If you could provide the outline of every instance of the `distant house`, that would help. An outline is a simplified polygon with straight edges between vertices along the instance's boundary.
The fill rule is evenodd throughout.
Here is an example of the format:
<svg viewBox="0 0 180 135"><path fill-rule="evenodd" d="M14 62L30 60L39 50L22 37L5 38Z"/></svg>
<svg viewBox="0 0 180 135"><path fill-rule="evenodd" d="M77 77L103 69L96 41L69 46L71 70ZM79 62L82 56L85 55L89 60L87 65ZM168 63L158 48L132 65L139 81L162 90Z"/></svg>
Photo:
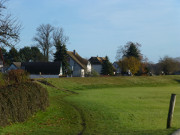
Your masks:
<svg viewBox="0 0 180 135"><path fill-rule="evenodd" d="M113 65L114 69L115 67L116 73L117 74L121 74L121 68L119 66L118 62L114 62Z"/></svg>
<svg viewBox="0 0 180 135"><path fill-rule="evenodd" d="M21 69L21 62L13 62L6 70L7 72L11 70Z"/></svg>
<svg viewBox="0 0 180 135"><path fill-rule="evenodd" d="M68 57L69 55L68 60L70 68L72 71L72 76L77 77L84 77L86 73L91 73L91 63L87 60L83 58L74 50L73 52L69 51L67 51Z"/></svg>
<svg viewBox="0 0 180 135"><path fill-rule="evenodd" d="M96 71L97 73L101 74L102 66L103 61L105 60L105 57L100 57L96 56L98 57L91 57L89 60L91 64L92 68L92 70Z"/></svg>

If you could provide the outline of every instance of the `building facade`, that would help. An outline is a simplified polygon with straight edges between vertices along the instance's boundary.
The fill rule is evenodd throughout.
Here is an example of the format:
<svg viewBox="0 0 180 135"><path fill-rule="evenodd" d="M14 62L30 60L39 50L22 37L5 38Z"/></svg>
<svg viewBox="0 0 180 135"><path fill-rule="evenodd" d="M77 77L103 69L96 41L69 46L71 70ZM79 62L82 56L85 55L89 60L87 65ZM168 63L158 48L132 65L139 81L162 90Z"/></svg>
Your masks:
<svg viewBox="0 0 180 135"><path fill-rule="evenodd" d="M96 56L98 57L91 57L89 60L91 64L92 68L92 70L93 70L99 74L101 74L102 66L102 64L105 59L105 57L100 57Z"/></svg>
<svg viewBox="0 0 180 135"><path fill-rule="evenodd" d="M74 50L73 52L69 51L67 51L68 57L69 55L68 59L69 67L70 68L72 72L72 76L75 77L85 77L87 73L88 74L91 73L91 63L87 60L83 58Z"/></svg>

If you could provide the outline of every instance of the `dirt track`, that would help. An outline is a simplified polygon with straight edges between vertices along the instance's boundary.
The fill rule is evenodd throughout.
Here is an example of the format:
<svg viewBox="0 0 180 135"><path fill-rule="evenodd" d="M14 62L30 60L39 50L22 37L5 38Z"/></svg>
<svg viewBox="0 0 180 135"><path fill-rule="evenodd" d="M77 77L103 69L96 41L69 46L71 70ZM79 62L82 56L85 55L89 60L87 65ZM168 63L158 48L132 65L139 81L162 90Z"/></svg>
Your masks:
<svg viewBox="0 0 180 135"><path fill-rule="evenodd" d="M83 135L84 132L86 128L86 123L84 115L81 109L80 110L77 106L70 103L64 100L64 104L65 103L73 107L79 114L81 118L82 124L81 122L82 128L82 130L76 135ZM50 87L54 88L58 90L60 90L67 93L72 94L79 94L79 93L72 91L58 88L52 84L48 82L45 80L36 80L39 82Z"/></svg>

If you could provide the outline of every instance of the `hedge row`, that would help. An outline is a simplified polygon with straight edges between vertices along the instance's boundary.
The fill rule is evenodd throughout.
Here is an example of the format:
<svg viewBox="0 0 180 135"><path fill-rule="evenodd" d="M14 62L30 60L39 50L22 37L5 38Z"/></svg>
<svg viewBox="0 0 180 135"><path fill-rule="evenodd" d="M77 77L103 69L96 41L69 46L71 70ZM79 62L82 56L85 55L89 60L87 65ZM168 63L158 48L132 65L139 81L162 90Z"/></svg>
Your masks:
<svg viewBox="0 0 180 135"><path fill-rule="evenodd" d="M18 84L8 85L8 86L0 88L0 126L5 126L12 123L17 122L22 122L26 120L27 118L31 116L36 112L40 110L45 110L49 105L48 97L48 93L46 89L39 85L33 82L32 82L29 81Z"/></svg>

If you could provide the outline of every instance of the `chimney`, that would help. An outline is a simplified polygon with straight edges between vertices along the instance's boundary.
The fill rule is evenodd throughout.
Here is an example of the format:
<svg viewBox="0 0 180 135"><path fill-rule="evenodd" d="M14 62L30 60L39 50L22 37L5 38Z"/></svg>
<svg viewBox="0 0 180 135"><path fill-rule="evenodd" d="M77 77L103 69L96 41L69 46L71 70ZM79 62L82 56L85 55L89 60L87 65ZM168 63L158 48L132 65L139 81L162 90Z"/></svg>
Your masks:
<svg viewBox="0 0 180 135"><path fill-rule="evenodd" d="M74 55L76 55L76 51L74 49L73 51Z"/></svg>

